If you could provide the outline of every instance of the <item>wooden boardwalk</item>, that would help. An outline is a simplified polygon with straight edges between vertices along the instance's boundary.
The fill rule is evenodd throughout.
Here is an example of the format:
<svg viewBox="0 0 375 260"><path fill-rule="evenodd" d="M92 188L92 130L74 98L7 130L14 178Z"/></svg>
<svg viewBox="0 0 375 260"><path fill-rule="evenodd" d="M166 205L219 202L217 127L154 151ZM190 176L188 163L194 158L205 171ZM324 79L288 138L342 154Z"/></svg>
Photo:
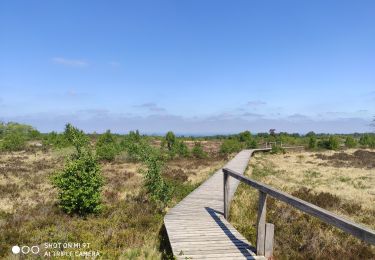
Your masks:
<svg viewBox="0 0 375 260"><path fill-rule="evenodd" d="M265 259L264 257L255 255L255 248L223 217L223 173L221 169L211 177L168 212L164 219L165 225L174 255L179 259ZM244 150L239 153L230 161L224 167L243 174L248 164L250 157L255 150ZM231 177L229 183L230 186L229 197L231 200L238 185L239 181Z"/></svg>

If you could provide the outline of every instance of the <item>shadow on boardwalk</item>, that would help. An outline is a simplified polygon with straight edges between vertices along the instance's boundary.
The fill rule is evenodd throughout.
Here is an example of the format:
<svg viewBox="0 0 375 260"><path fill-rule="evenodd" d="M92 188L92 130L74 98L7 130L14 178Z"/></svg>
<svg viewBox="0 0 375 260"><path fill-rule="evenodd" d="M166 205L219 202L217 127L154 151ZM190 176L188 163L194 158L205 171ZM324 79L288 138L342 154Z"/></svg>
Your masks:
<svg viewBox="0 0 375 260"><path fill-rule="evenodd" d="M244 242L236 237L228 228L222 221L219 216L219 215L223 216L223 213L208 207L204 207L210 215L221 229L228 237L238 249L238 251L242 253L245 257L252 257L252 256L249 251L256 252L256 248Z"/></svg>

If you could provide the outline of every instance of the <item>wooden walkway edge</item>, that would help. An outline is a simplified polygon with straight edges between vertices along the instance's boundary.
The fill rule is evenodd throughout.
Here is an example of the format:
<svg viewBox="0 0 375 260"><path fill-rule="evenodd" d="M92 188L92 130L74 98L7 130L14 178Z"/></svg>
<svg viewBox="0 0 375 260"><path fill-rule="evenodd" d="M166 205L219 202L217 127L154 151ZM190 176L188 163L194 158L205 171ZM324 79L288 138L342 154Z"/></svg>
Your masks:
<svg viewBox="0 0 375 260"><path fill-rule="evenodd" d="M223 173L221 168L212 176L167 213L164 219L164 223L166 228L173 253L179 259L266 259L262 256L256 256L255 249L223 216L224 207L223 198ZM243 150L227 163L224 167L232 170L238 173L243 174L247 167L251 156L255 151L262 151L270 149L255 149L251 150ZM232 199L239 183L236 179L230 177L229 184L229 201Z"/></svg>

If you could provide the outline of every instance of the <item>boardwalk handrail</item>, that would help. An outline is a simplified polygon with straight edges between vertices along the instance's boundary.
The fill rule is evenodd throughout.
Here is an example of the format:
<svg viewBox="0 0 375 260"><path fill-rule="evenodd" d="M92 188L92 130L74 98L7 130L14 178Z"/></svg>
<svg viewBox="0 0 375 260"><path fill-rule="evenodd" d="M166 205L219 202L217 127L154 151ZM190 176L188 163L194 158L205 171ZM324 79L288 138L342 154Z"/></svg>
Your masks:
<svg viewBox="0 0 375 260"><path fill-rule="evenodd" d="M350 234L370 244L375 245L375 231L371 229L358 224L344 218L322 208L286 193L278 190L270 186L244 176L230 169L225 168L223 169L224 181L224 215L226 219L229 215L228 186L228 177L230 176L258 190L259 190L259 204L257 226L257 255L267 255L267 241L273 240L273 225L268 227L272 230L267 239L267 227L272 224L266 224L266 197L269 195L294 207L310 215L318 218L326 223L337 227L345 232Z"/></svg>

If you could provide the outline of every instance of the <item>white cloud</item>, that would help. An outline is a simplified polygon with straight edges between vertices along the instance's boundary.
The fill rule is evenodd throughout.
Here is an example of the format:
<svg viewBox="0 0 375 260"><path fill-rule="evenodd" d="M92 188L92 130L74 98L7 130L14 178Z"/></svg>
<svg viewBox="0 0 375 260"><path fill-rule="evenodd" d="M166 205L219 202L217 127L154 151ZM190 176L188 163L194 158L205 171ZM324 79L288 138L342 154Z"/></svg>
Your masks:
<svg viewBox="0 0 375 260"><path fill-rule="evenodd" d="M294 114L270 118L265 115L251 113L247 114L222 113L217 115L197 116L192 117L173 115L166 113L153 113L150 115L144 115L124 113L115 113L105 109L97 108L93 108L76 111L72 113L60 112L55 112L37 113L18 116L0 118L2 121L13 121L30 124L36 127L41 131L46 132L54 130L61 131L65 124L69 122L88 132L102 132L108 129L118 133L125 133L131 130L139 129L141 132L149 134L163 134L168 131L171 130L178 134L218 134L237 133L241 131L248 130L252 132L265 132L272 128L276 129L279 132L294 132L305 133L312 131L319 133L342 133L365 132L371 131L372 127L370 126L371 118L349 117L342 118L334 117L330 118L318 117L311 117L301 114ZM150 102L135 106L150 111L166 111L162 108L158 107L155 103Z"/></svg>
<svg viewBox="0 0 375 260"><path fill-rule="evenodd" d="M87 61L79 59L69 59L61 57L56 57L51 60L56 64L58 64L73 67L86 67L90 64Z"/></svg>

